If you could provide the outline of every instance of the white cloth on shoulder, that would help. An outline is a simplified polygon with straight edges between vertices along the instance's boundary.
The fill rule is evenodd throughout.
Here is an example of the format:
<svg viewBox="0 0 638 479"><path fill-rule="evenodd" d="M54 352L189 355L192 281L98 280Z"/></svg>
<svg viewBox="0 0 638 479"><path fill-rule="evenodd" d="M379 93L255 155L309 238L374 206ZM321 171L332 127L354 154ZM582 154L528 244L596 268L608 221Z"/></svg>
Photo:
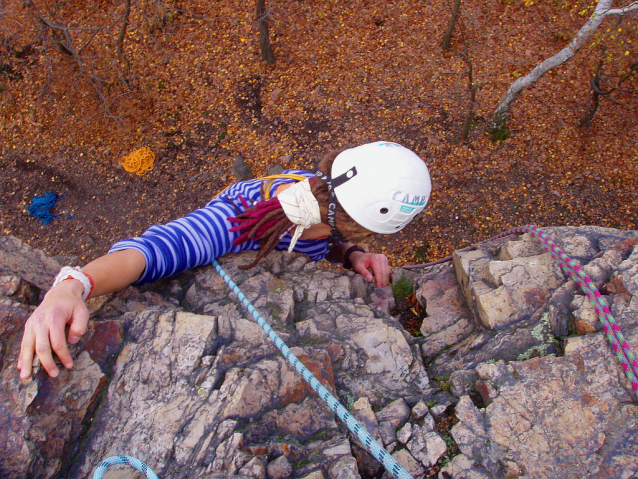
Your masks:
<svg viewBox="0 0 638 479"><path fill-rule="evenodd" d="M276 195L289 220L296 225L294 233L288 250L291 253L297 241L305 229L315 224L321 223L321 216L318 202L312 193L309 180L307 179L296 183Z"/></svg>

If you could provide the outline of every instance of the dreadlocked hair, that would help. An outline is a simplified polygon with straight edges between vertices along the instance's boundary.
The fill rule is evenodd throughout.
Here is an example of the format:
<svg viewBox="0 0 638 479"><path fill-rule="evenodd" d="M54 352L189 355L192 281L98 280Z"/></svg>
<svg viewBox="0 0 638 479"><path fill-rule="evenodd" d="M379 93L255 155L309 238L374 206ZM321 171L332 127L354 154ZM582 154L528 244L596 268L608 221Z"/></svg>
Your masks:
<svg viewBox="0 0 638 479"><path fill-rule="evenodd" d="M228 217L229 222L239 223L228 231L235 232L240 231L241 235L234 241L233 245L241 244L252 239L260 242L260 247L254 261L249 264L237 266L242 270L254 267L262 259L273 251L281 239L294 225L287 217L277 197L260 201L251 206L240 194L239 198L246 210L235 217ZM353 242L363 242L374 234L357 223L338 204L335 218L337 227L344 237ZM330 193L327 185L318 179L310 177L311 190L319 204L322 222L327 224L327 213ZM331 170L333 161L343 149L328 151L320 161L317 166L320 171L328 174ZM263 180L261 198L266 197L266 189L273 184Z"/></svg>
<svg viewBox="0 0 638 479"><path fill-rule="evenodd" d="M255 260L251 264L237 266L243 270L254 267L259 261L270 253L279 242L282 236L294 225L287 217L281 206L279 200L275 197L267 200L261 201L250 207L244 198L240 196L243 205L248 208L236 217L229 217L228 220L239 224L228 231L233 232L239 231L243 233L233 242L233 246L243 243L252 239L261 243Z"/></svg>

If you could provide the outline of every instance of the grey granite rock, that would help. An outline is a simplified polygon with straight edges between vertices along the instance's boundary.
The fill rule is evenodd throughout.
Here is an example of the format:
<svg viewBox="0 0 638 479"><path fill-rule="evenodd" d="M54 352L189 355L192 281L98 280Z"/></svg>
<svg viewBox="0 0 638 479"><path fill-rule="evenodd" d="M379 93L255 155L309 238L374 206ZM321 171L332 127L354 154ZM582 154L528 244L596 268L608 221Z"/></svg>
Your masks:
<svg viewBox="0 0 638 479"><path fill-rule="evenodd" d="M346 270L324 269L300 255L274 252L250 271L240 270L255 254L229 255L220 262L298 359L416 478L429 474L443 462L440 479L521 477L548 478L617 478L638 474L637 400L586 299L572 281L567 281L529 236L501 238L456 253L455 268L441 264L424 274L409 272L426 315L421 337L411 337L391 314L391 298ZM71 349L77 366L53 381L37 370L34 380L21 385L15 368L22 330L39 290L47 287L59 266L14 238L1 240L8 246L0 257L0 404L5 422L0 467L3 477L87 477L103 457L124 452L145 461L163 478L230 477L327 479L389 476L291 366L211 267L199 268L143 288L131 288L90 302L91 324L82 342ZM551 238L582 265L606 299L631 348L638 348L638 233L585 227L546 229ZM441 429L452 410L459 422L450 431L462 454L452 457Z"/></svg>

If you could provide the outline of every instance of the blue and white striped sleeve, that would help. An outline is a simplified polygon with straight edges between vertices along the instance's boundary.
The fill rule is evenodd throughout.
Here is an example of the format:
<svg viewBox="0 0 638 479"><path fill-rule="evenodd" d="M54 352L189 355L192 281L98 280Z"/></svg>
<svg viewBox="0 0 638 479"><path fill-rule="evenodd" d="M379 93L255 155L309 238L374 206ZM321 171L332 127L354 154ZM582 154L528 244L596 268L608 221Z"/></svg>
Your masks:
<svg viewBox="0 0 638 479"><path fill-rule="evenodd" d="M226 218L236 216L237 212L228 198L235 199L239 193L249 201L259 194L260 181L250 181L233 185L224 192L226 199L220 196L209 202L206 206L191 213L182 218L163 225L154 225L139 237L119 241L112 246L108 253L126 249L135 249L145 257L146 268L142 276L135 284L143 284L155 281L207 263L226 254L258 249L259 243L251 241L233 247L233 242L241 233L228 231L233 225ZM237 199L236 206L242 210L241 204Z"/></svg>
<svg viewBox="0 0 638 479"><path fill-rule="evenodd" d="M253 180L234 184L205 206L179 219L163 225L154 225L139 237L119 241L112 246L109 253L126 249L135 249L145 257L146 267L140 279L133 284L139 285L152 282L210 262L229 253L238 253L242 251L259 249L259 242L251 240L236 246L232 243L242 233L228 231L233 225L227 218L237 216L238 212L244 210L237 196L242 195L249 203L259 201L260 189L262 180ZM299 240L293 250L308 255L314 262L323 259L327 253L327 240ZM290 235L286 235L277 246L277 250L287 249L290 241Z"/></svg>
<svg viewBox="0 0 638 479"><path fill-rule="evenodd" d="M295 245L293 251L307 255L312 261L319 261L325 258L328 252L328 242L327 238L321 239L309 240L299 239ZM292 232L289 232L284 238L283 237L275 248L277 250L287 250L289 246L292 236Z"/></svg>

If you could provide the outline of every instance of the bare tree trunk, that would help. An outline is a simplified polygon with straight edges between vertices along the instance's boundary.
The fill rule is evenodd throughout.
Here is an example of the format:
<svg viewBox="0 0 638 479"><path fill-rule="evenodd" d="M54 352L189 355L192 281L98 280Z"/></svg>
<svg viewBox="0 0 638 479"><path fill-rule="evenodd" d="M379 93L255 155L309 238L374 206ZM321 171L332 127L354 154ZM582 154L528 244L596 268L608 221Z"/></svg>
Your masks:
<svg viewBox="0 0 638 479"><path fill-rule="evenodd" d="M468 55L464 53L461 56L468 66L467 76L468 74L468 88L470 92L470 103L466 114L461 136L462 140L467 140L470 130L471 130L475 114L476 94L481 85L475 85L473 81L473 65Z"/></svg>
<svg viewBox="0 0 638 479"><path fill-rule="evenodd" d="M638 2L634 2L622 8L611 9L614 0L599 0L594 12L569 45L555 55L539 64L527 75L519 78L512 84L494 112L489 125L489 130L492 134L493 139L501 139L507 135L507 123L511 107L523 90L533 84L548 71L561 65L574 56L587 41L608 15L623 15L638 8Z"/></svg>
<svg viewBox="0 0 638 479"><path fill-rule="evenodd" d="M601 87L601 81L602 69L604 65L604 58L599 63L596 73L591 80L592 92L592 102L584 116L581 121L581 126L585 128L590 128L591 124L599 106L600 102L600 96L602 92Z"/></svg>
<svg viewBox="0 0 638 479"><path fill-rule="evenodd" d="M453 31L455 25L457 21L461 2L461 0L455 0L452 10L452 15L448 24L448 26L445 32L444 37L442 44L442 48L445 50L451 50L451 38Z"/></svg>
<svg viewBox="0 0 638 479"><path fill-rule="evenodd" d="M125 0L125 8L124 12L122 16L122 24L118 35L117 42L117 49L118 57L120 61L124 60L126 63L125 73L125 77L128 77L130 70L130 63L124 55L124 41L126 32L129 22L130 10L131 4L131 0Z"/></svg>
<svg viewBox="0 0 638 479"><path fill-rule="evenodd" d="M605 80L603 70L604 64L605 52L603 51L603 58L599 63L596 73L592 78L590 82L592 89L592 103L581 120L581 126L585 128L589 128L600 104L600 99L606 99L631 111L633 110L625 104L613 98L612 95L615 92L627 93L633 95L637 93L636 89L626 89L622 88L624 82L634 77L638 71L638 62L632 64L629 71L618 80L614 87ZM604 85L607 89L603 89Z"/></svg>
<svg viewBox="0 0 638 479"><path fill-rule="evenodd" d="M131 5L131 0L125 0L125 8L124 12L122 16L122 23L117 40L117 50L119 58L121 59L123 54L123 45L126 32L129 22L130 9Z"/></svg>
<svg viewBox="0 0 638 479"><path fill-rule="evenodd" d="M275 62L274 56L270 42L269 36L268 15L265 4L267 0L257 0L256 5L256 17L259 27L260 50L262 59L271 64Z"/></svg>

